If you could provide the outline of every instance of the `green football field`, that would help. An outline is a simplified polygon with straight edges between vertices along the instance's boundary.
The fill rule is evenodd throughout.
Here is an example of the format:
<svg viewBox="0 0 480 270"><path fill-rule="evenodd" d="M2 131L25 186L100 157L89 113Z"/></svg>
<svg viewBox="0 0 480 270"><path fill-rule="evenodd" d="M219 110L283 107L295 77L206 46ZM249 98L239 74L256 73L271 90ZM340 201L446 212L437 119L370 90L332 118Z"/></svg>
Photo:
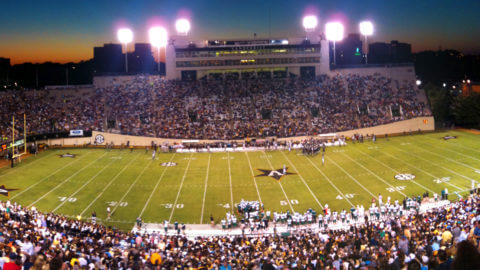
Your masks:
<svg viewBox="0 0 480 270"><path fill-rule="evenodd" d="M0 169L0 185L4 185L6 189L18 189L10 192L10 199L24 206L34 206L41 211L58 213L73 217L80 215L85 219L95 210L102 223L126 230L131 229L137 217L141 217L145 222L160 223L165 220L184 222L188 224L209 223L210 214L218 221L242 199L262 201L267 209L274 211L294 211L303 212L310 208L320 211L327 203L334 210L350 209L351 205L363 204L367 209L373 197L382 194L384 200L388 197L401 200L407 195L420 195L426 191L439 193L447 186L451 199L456 197L455 192L465 195L471 187L473 181L480 181L480 136L456 130L446 133L434 133L397 137L359 144L348 142L348 146L327 148L324 166L321 161L321 156L307 157L296 151L268 151L224 153L158 154L156 160L151 160L151 151L136 150L132 153L128 150L78 149L50 150L29 158L13 169L5 168ZM262 176L259 169L268 170L282 169L285 164L290 174L284 176L278 181L269 176ZM412 180L396 180L395 175L411 174L416 177ZM104 221L108 205L113 210L111 221ZM58 156L67 153L76 154L75 158ZM174 162L177 166L161 166L165 162ZM444 141L446 134L459 137ZM0 200L8 200L6 196L0 195Z"/></svg>

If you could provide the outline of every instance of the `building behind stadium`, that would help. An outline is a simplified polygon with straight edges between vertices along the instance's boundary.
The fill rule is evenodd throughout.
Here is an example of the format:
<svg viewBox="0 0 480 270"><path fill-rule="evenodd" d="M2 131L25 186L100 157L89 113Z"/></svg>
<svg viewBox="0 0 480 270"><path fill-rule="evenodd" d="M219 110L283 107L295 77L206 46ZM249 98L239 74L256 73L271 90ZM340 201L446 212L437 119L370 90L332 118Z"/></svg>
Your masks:
<svg viewBox="0 0 480 270"><path fill-rule="evenodd" d="M199 79L246 79L254 77L259 78L282 78L299 76L303 78L310 78L324 74L329 74L341 72L356 73L364 75L378 73L387 76L398 72L409 73L411 80L415 79L412 61L410 44L393 41L389 43L378 42L370 44L368 50L369 64L365 65L365 51L364 44L359 34L350 34L342 41L336 43L335 64L333 54L333 43L326 40L322 34L314 33L306 33L304 37L268 39L264 38L238 39L213 39L193 41L187 36L177 36L171 37L165 50L161 49L165 55L165 65L161 65L159 71L156 64L149 44L135 44L135 50L127 55L130 74L137 73L164 74L166 79L194 80ZM121 44L105 44L104 46L94 48L95 75L124 75L125 56L121 51Z"/></svg>

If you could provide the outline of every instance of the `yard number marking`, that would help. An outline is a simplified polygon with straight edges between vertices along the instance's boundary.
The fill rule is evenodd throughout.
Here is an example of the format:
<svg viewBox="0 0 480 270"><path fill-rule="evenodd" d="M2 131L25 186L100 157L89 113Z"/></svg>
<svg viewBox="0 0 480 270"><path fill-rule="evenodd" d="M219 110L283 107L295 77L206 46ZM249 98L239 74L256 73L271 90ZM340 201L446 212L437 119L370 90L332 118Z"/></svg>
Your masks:
<svg viewBox="0 0 480 270"><path fill-rule="evenodd" d="M444 178L439 178L432 180L436 183L439 184L443 183L448 182L450 181L451 177L442 177Z"/></svg>
<svg viewBox="0 0 480 270"><path fill-rule="evenodd" d="M358 195L356 194L345 194L345 195L343 198L341 195L337 195L336 199L340 200L344 198L344 197L348 199L350 199L354 198L355 195Z"/></svg>
<svg viewBox="0 0 480 270"><path fill-rule="evenodd" d="M405 190L406 186L394 186L396 187L392 187L386 188L387 191L392 192Z"/></svg>
<svg viewBox="0 0 480 270"><path fill-rule="evenodd" d="M288 202L284 200L281 200L280 203L280 205L285 206L289 205L288 204ZM290 201L290 202L292 205L300 203L298 201L298 200L293 199L291 200Z"/></svg>
<svg viewBox="0 0 480 270"><path fill-rule="evenodd" d="M73 197L58 197L61 202L68 201L66 202L70 202L72 203L77 201L77 198Z"/></svg>
<svg viewBox="0 0 480 270"><path fill-rule="evenodd" d="M128 206L128 202L123 202L111 201L106 203L111 207L113 207L117 206L117 203L119 207L124 207Z"/></svg>
<svg viewBox="0 0 480 270"><path fill-rule="evenodd" d="M169 203L167 204L160 204L162 205L166 208L169 209L173 208L174 205ZM184 204L176 204L176 208L179 209L184 208Z"/></svg>

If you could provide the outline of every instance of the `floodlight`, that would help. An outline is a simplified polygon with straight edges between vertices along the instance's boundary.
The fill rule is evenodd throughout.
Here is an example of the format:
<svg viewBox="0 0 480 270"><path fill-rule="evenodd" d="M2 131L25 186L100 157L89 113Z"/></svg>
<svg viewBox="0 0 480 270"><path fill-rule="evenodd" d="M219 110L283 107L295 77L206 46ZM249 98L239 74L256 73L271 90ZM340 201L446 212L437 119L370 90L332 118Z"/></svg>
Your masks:
<svg viewBox="0 0 480 270"><path fill-rule="evenodd" d="M443 87L446 87L448 85L445 83L443 83Z"/></svg>
<svg viewBox="0 0 480 270"><path fill-rule="evenodd" d="M359 26L361 34L365 36L368 36L373 34L373 24L369 21L364 21L360 23Z"/></svg>
<svg viewBox="0 0 480 270"><path fill-rule="evenodd" d="M308 15L303 18L303 26L307 32L313 31L317 26L318 22L317 17L313 15Z"/></svg>
<svg viewBox="0 0 480 270"><path fill-rule="evenodd" d="M344 32L344 28L342 24L338 22L330 22L326 24L326 36L327 40L334 41L341 41L343 38Z"/></svg>
<svg viewBox="0 0 480 270"><path fill-rule="evenodd" d="M175 25L177 30L178 34L183 35L187 35L190 30L191 26L190 22L186 19L182 18L177 20Z"/></svg>
<svg viewBox="0 0 480 270"><path fill-rule="evenodd" d="M128 73L128 51L127 44L133 41L133 33L130 29L126 28L122 28L117 31L118 40L122 43L125 44L125 72Z"/></svg>
<svg viewBox="0 0 480 270"><path fill-rule="evenodd" d="M336 44L335 46L336 41L340 41L343 39L344 29L343 25L341 23L337 22L330 22L325 25L326 30L326 36L327 40L333 41L333 47L334 65L336 65Z"/></svg>
<svg viewBox="0 0 480 270"><path fill-rule="evenodd" d="M152 27L149 31L149 37L151 45L155 47L163 47L167 45L168 38L166 29L162 27Z"/></svg>
<svg viewBox="0 0 480 270"><path fill-rule="evenodd" d="M158 27L152 27L149 31L149 36L150 42L152 46L157 48L158 60L158 71L160 75L160 48L166 46L168 41L168 36L167 31L164 27L160 27L156 26Z"/></svg>
<svg viewBox="0 0 480 270"><path fill-rule="evenodd" d="M469 80L468 78L467 83L470 84L471 82L470 78Z"/></svg>
<svg viewBox="0 0 480 270"><path fill-rule="evenodd" d="M128 43L132 42L133 38L133 33L130 29L126 28L121 28L123 29L119 29L117 33L118 39L120 42L125 44Z"/></svg>
<svg viewBox="0 0 480 270"><path fill-rule="evenodd" d="M416 85L419 86L420 86L422 82L420 81L422 80L416 80Z"/></svg>

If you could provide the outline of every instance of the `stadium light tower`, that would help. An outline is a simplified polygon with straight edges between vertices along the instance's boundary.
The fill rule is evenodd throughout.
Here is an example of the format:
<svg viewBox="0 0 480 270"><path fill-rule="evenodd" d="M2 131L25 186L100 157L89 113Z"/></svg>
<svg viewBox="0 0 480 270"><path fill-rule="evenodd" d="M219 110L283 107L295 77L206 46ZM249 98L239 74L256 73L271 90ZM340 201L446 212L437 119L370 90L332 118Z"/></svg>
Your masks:
<svg viewBox="0 0 480 270"><path fill-rule="evenodd" d="M187 36L189 31L190 31L191 26L190 21L184 18L181 18L177 20L175 25L178 34L183 36Z"/></svg>
<svg viewBox="0 0 480 270"><path fill-rule="evenodd" d="M303 26L306 32L313 32L316 28L318 24L318 20L316 16L314 15L308 15L303 18Z"/></svg>
<svg viewBox="0 0 480 270"><path fill-rule="evenodd" d="M160 74L160 49L161 47L165 47L167 44L168 35L166 29L162 27L152 27L149 31L149 36L150 42L152 46L157 48L158 60L158 71Z"/></svg>
<svg viewBox="0 0 480 270"><path fill-rule="evenodd" d="M128 43L132 42L133 38L133 33L130 29L126 28L122 28L118 30L117 35L118 39L121 43L125 45L125 68L127 74L128 72L128 49L127 47Z"/></svg>
<svg viewBox="0 0 480 270"><path fill-rule="evenodd" d="M334 61L334 65L336 65L336 52L335 47L336 41L341 41L343 38L344 32L344 28L342 24L338 22L330 22L326 24L326 36L327 40L332 41L333 41L333 47Z"/></svg>
<svg viewBox="0 0 480 270"><path fill-rule="evenodd" d="M368 41L367 37L373 34L373 24L369 21L364 21L359 24L360 31L361 33L365 38L365 52L366 64L368 64L368 52L367 54L368 48Z"/></svg>

